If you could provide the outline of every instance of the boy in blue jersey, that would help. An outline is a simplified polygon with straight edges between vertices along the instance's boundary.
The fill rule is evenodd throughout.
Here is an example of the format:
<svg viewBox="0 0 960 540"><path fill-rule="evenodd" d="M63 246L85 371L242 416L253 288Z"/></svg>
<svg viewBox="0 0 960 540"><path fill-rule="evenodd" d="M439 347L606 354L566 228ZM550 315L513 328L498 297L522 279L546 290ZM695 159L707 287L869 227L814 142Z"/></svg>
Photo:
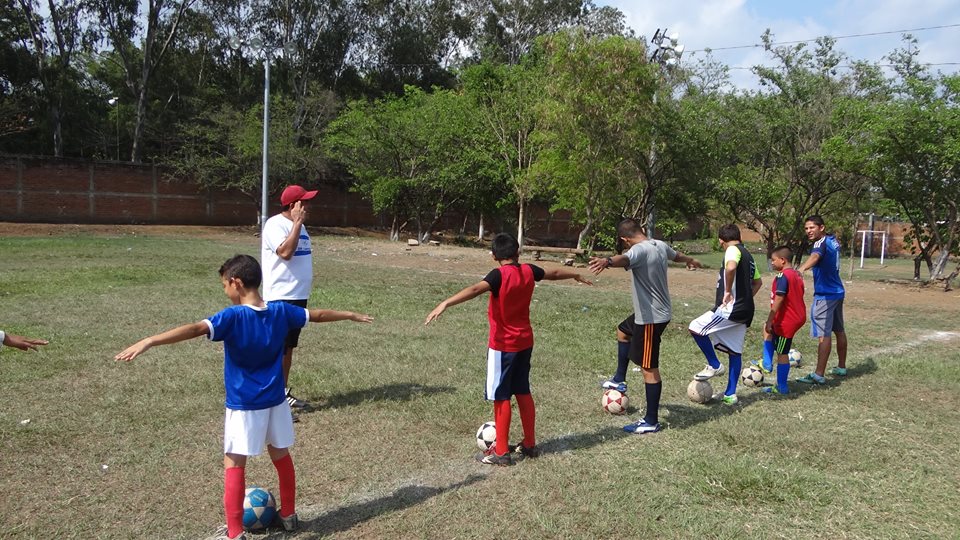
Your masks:
<svg viewBox="0 0 960 540"><path fill-rule="evenodd" d="M282 364L286 337L290 330L302 328L308 322L329 322L343 320L370 322L372 317L355 313L316 309L310 310L283 302L265 303L258 290L262 276L259 262L247 255L236 255L224 263L219 270L224 290L232 305L211 317L195 323L187 324L141 340L115 356L115 360L130 361L156 345L170 344L205 335L212 341L222 341L224 345L224 384L226 392L226 406L224 430L224 506L227 524L225 537L230 540L245 538L242 522L245 487L244 472L247 457L261 454L265 446L278 472L281 508L279 512L281 524L287 531L297 529L298 521L295 511L295 472L288 448L294 443L292 415L286 398Z"/></svg>
<svg viewBox="0 0 960 540"><path fill-rule="evenodd" d="M809 258L797 269L802 275L807 269L813 268L814 286L814 297L810 315L812 336L819 339L816 371L798 379L797 382L808 384L825 384L824 375L832 347L831 334L836 334L838 362L838 366L831 371L832 375L846 376L847 337L844 330L843 307L845 291L840 274L840 245L835 236L826 234L824 221L820 215L811 215L805 221L804 228L808 238L814 243Z"/></svg>

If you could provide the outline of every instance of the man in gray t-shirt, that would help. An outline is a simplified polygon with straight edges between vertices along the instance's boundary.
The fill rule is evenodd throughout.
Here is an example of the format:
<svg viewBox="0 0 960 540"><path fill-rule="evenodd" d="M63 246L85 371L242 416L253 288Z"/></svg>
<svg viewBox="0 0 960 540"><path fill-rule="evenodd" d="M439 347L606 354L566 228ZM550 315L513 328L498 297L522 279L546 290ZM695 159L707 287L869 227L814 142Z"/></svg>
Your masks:
<svg viewBox="0 0 960 540"><path fill-rule="evenodd" d="M684 263L690 268L702 267L701 262L675 251L662 241L651 239L646 236L642 225L634 219L628 217L618 224L617 235L627 249L625 254L604 258L592 257L589 264L591 271L598 274L608 267L622 267L632 272L632 284L634 313L618 325L617 332L618 346L618 366L615 376L602 384L602 388L615 389L626 394L626 370L631 359L640 366L644 377L646 401L646 414L644 418L623 428L627 432L641 434L659 432L658 414L662 383L659 371L659 353L661 336L672 316L672 310L667 281L668 261Z"/></svg>

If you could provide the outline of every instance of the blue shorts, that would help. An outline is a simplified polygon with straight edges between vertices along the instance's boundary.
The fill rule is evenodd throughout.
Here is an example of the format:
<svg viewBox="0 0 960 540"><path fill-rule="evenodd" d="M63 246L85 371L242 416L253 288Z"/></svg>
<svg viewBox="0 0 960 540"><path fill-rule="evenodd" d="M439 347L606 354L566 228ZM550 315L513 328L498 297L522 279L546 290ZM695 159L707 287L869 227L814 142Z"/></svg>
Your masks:
<svg viewBox="0 0 960 540"><path fill-rule="evenodd" d="M497 400L510 400L513 395L520 394L530 394L529 374L532 351L532 347L522 351L514 352L502 352L489 348L487 358L487 372L485 392L485 398L490 401Z"/></svg>
<svg viewBox="0 0 960 540"><path fill-rule="evenodd" d="M843 306L843 298L831 300L815 297L811 309L811 333L813 337L829 337L833 333L844 333Z"/></svg>

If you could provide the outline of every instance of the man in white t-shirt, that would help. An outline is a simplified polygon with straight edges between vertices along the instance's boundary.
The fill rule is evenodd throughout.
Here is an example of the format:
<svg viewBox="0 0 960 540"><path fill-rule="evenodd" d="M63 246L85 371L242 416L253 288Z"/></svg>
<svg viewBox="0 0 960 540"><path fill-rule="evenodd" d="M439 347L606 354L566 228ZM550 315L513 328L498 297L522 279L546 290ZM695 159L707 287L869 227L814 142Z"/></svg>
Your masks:
<svg viewBox="0 0 960 540"><path fill-rule="evenodd" d="M284 189L281 196L282 212L266 220L261 236L261 262L263 274L263 299L267 302L281 301L305 308L312 289L312 256L311 241L304 223L307 216L306 202L316 196L318 191L309 191L298 185L290 185ZM292 396L288 383L290 368L292 364L293 349L297 347L300 333L298 329L291 329L286 338L284 355L282 364L287 402L294 408L305 408L309 404Z"/></svg>

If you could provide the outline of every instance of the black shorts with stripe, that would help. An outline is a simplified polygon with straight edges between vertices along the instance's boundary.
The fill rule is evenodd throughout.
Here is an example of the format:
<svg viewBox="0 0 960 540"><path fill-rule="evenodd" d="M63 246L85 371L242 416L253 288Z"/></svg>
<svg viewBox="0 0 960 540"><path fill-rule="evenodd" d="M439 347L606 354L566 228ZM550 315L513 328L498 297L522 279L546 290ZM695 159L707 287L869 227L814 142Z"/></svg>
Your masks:
<svg viewBox="0 0 960 540"><path fill-rule="evenodd" d="M792 347L792 338L788 338L781 336L777 335L775 330L771 335L774 345L774 350L777 355L784 355L788 354Z"/></svg>
<svg viewBox="0 0 960 540"><path fill-rule="evenodd" d="M624 334L630 337L630 345L629 358L636 364L645 369L659 369L659 362L660 348L662 335L670 321L661 323L645 324L636 324L635 315L632 314L618 325L618 329Z"/></svg>

